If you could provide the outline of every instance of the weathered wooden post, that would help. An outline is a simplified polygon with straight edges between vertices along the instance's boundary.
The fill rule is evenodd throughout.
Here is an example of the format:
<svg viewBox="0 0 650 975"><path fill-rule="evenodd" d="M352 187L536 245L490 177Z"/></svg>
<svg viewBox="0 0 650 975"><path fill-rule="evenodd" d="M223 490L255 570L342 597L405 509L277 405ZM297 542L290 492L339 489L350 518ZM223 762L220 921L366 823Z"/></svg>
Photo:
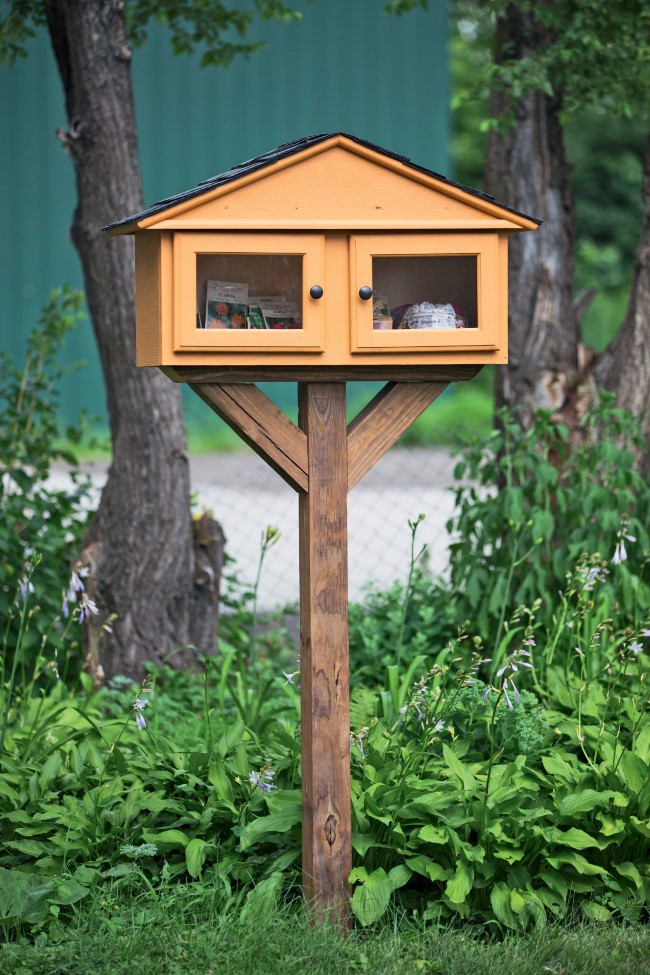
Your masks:
<svg viewBox="0 0 650 975"><path fill-rule="evenodd" d="M105 229L112 234L136 234L137 364L162 368L174 381L185 382L299 493L303 816L303 890L316 915L347 923L351 851L347 540L347 493L451 382L471 379L485 363L507 362L507 240L509 232L535 229L539 222L362 140L340 133L299 140L252 160ZM299 419L297 427L255 385L261 381L292 381L298 384ZM386 380L386 385L346 427L346 383L357 380Z"/></svg>

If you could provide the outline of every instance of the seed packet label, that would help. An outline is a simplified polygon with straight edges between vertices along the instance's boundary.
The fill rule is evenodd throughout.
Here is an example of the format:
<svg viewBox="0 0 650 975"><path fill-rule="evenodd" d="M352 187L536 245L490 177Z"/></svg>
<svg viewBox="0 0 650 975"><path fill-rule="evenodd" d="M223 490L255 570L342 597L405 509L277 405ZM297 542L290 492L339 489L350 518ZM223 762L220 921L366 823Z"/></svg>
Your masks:
<svg viewBox="0 0 650 975"><path fill-rule="evenodd" d="M265 295L249 294L248 298L249 304L261 307L272 307L279 304L282 305L287 305L287 298L283 295Z"/></svg>
<svg viewBox="0 0 650 975"><path fill-rule="evenodd" d="M302 329L302 320L300 312L295 304L286 302L267 306L262 306L262 312L269 329Z"/></svg>
<svg viewBox="0 0 650 975"><path fill-rule="evenodd" d="M205 327L209 329L243 329L247 327L248 303L248 284L240 282L214 281L208 281L206 291L206 304Z"/></svg>
<svg viewBox="0 0 650 975"><path fill-rule="evenodd" d="M391 314L387 298L381 294L375 294L373 297L373 319L378 320L391 318Z"/></svg>
<svg viewBox="0 0 650 975"><path fill-rule="evenodd" d="M261 309L258 305L250 305L248 309L248 329L267 329L268 327Z"/></svg>

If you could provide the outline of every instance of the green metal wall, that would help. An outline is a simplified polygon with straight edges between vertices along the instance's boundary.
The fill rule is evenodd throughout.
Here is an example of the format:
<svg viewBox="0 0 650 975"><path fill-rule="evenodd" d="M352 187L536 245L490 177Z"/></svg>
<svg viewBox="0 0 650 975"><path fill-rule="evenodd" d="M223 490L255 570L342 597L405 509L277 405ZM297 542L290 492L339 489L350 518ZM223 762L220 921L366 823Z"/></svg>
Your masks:
<svg viewBox="0 0 650 975"><path fill-rule="evenodd" d="M432 0L429 11L417 10L398 19L383 14L384 0L317 0L302 4L302 22L261 25L254 34L269 46L249 60L238 59L227 69L198 69L198 57L172 58L166 32L155 25L146 44L134 53L133 66L145 200L147 205L288 141L317 132L346 131L406 155L428 168L448 175L449 143L446 1ZM75 201L73 168L53 133L66 125L61 87L46 35L41 34L29 45L29 57L11 69L0 66L0 348L22 359L26 339L50 290L66 282L81 287L79 265L67 233ZM88 367L64 384L63 413L72 420L81 408L104 416L103 386L90 324L83 322L65 350L65 362L87 361Z"/></svg>

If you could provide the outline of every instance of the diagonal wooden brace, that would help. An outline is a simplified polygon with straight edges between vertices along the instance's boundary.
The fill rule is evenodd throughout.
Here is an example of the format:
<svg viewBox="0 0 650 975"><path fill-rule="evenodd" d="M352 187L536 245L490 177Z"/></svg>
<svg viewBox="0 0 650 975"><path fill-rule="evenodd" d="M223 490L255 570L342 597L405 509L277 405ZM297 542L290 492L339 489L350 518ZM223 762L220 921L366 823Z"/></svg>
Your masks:
<svg viewBox="0 0 650 975"><path fill-rule="evenodd" d="M414 421L448 386L448 382L388 382L348 426L348 490L352 489L395 443Z"/></svg>
<svg viewBox="0 0 650 975"><path fill-rule="evenodd" d="M202 383L190 384L190 388L290 485L297 491L308 491L308 468L306 435L254 384L234 384Z"/></svg>

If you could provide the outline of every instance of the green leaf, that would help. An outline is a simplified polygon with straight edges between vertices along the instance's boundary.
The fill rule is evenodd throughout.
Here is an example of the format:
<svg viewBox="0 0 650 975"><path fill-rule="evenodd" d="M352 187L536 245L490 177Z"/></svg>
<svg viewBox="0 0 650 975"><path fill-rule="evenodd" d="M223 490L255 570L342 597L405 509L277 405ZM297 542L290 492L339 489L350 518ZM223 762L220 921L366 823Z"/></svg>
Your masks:
<svg viewBox="0 0 650 975"><path fill-rule="evenodd" d="M362 884L355 889L351 902L352 909L357 919L362 926L368 926L381 918L389 904L391 892L391 885L388 875L381 867L372 872Z"/></svg>
<svg viewBox="0 0 650 975"><path fill-rule="evenodd" d="M445 891L446 896L452 903L463 903L471 890L473 885L474 875L474 870L467 864L462 861L458 863L454 876L447 883Z"/></svg>
<svg viewBox="0 0 650 975"><path fill-rule="evenodd" d="M436 863L428 857L424 855L416 855L418 856L408 858L405 862L407 867L414 872L422 875L433 881L445 879L449 876L450 871L443 868L440 864Z"/></svg>
<svg viewBox="0 0 650 975"><path fill-rule="evenodd" d="M605 922L610 920L611 916L611 911L603 905L597 903L593 901L586 901L581 904L581 909L585 916L591 920L599 922Z"/></svg>
<svg viewBox="0 0 650 975"><path fill-rule="evenodd" d="M50 898L52 902L61 905L69 905L77 902L90 894L90 889L83 885L73 878L66 878L56 883L54 891Z"/></svg>
<svg viewBox="0 0 650 975"><path fill-rule="evenodd" d="M222 762L212 762L208 772L208 780L214 788L219 799L231 802L233 798L232 787L224 766Z"/></svg>
<svg viewBox="0 0 650 975"><path fill-rule="evenodd" d="M512 910L516 914L521 914L525 912L526 908L526 901L519 891L514 889L510 891L510 902Z"/></svg>
<svg viewBox="0 0 650 975"><path fill-rule="evenodd" d="M621 875L629 879L633 882L637 889L641 890L643 886L643 880L639 871L633 863L627 861L623 863L614 865L614 869Z"/></svg>
<svg viewBox="0 0 650 975"><path fill-rule="evenodd" d="M203 840L198 838L193 838L188 844L185 850L185 856L188 873L195 879L200 876L210 844Z"/></svg>
<svg viewBox="0 0 650 975"><path fill-rule="evenodd" d="M490 900L495 915L498 920L508 928L516 930L521 930L521 924L513 910L511 904L511 891L505 882L498 882L493 887L490 894Z"/></svg>
<svg viewBox="0 0 650 975"><path fill-rule="evenodd" d="M586 875L595 875L600 874L607 875L607 870L595 864L592 864L579 854L574 852L568 852L547 858L547 862L553 867L561 869L563 865L569 865L574 867L578 873Z"/></svg>
<svg viewBox="0 0 650 975"><path fill-rule="evenodd" d="M176 849L184 849L188 843L188 838L182 831L175 829L170 829L158 833L151 831L143 831L142 835L144 842L155 844L161 851L170 851Z"/></svg>
<svg viewBox="0 0 650 975"><path fill-rule="evenodd" d="M596 847L601 849L601 845L598 840L588 834L583 830L572 827L565 831L558 829L549 830L549 835L553 842L579 850Z"/></svg>
<svg viewBox="0 0 650 975"><path fill-rule="evenodd" d="M443 743L442 747L443 753L447 766L460 780L466 792L474 793L477 786L477 780L471 772L458 758L450 747Z"/></svg>
<svg viewBox="0 0 650 975"><path fill-rule="evenodd" d="M368 833L352 833L351 840L352 847L358 855L364 858L369 849L370 849L376 844L377 840L374 834Z"/></svg>
<svg viewBox="0 0 650 975"><path fill-rule="evenodd" d="M57 750L48 758L40 772L39 779L39 784L44 792L55 779L58 775L61 764L61 755Z"/></svg>
<svg viewBox="0 0 650 975"><path fill-rule="evenodd" d="M259 838L274 833L280 833L288 831L301 822L301 816L292 806L285 810L266 816L262 816L254 820L242 829L240 835L240 851L247 851Z"/></svg>
<svg viewBox="0 0 650 975"><path fill-rule="evenodd" d="M445 827L439 828L428 825L423 827L419 830L418 837L421 841L437 844L445 844L448 839L448 832Z"/></svg>
<svg viewBox="0 0 650 975"><path fill-rule="evenodd" d="M631 791L638 795L647 783L650 777L650 771L644 761L636 754L626 749L622 754L619 766L619 774Z"/></svg>
<svg viewBox="0 0 650 975"><path fill-rule="evenodd" d="M412 871L404 864L399 864L390 870L389 874L388 874L391 890L392 891L406 885L409 881L412 875Z"/></svg>
<svg viewBox="0 0 650 975"><path fill-rule="evenodd" d="M590 789L585 789L566 796L559 804L558 812L562 817L574 816L578 813L589 811L599 805L606 803L612 794L610 791L600 792Z"/></svg>

